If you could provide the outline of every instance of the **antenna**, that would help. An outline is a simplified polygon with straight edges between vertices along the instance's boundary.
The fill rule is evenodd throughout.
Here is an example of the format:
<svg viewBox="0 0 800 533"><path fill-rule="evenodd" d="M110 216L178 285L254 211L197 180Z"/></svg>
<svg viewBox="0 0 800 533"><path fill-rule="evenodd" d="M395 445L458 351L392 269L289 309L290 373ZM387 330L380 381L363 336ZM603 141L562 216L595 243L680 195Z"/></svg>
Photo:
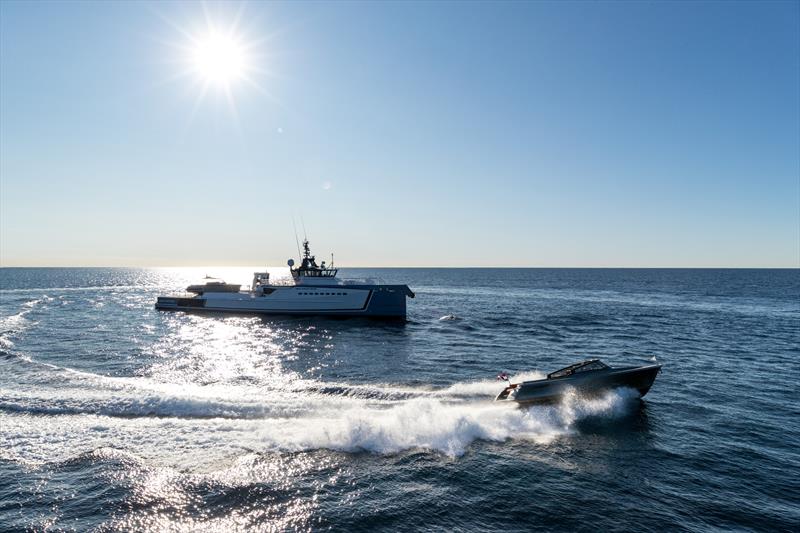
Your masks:
<svg viewBox="0 0 800 533"><path fill-rule="evenodd" d="M301 223L304 233L304 240L307 241L307 236L306 229L304 223L303 217L301 215Z"/></svg>
<svg viewBox="0 0 800 533"><path fill-rule="evenodd" d="M292 221L294 230L297 248L298 254L298 258L301 258L302 255L300 251L300 247L299 242L296 225L294 217L292 217Z"/></svg>

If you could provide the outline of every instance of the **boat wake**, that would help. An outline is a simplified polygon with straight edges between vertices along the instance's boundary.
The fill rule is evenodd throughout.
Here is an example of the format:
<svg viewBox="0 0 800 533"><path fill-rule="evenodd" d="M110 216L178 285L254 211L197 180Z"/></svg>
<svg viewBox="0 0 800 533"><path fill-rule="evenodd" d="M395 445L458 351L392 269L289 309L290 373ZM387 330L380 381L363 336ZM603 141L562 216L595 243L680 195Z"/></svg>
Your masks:
<svg viewBox="0 0 800 533"><path fill-rule="evenodd" d="M372 452L382 454L391 454L410 449L426 449L454 457L462 455L471 444L477 440L499 442L511 439L521 439L546 444L575 432L575 423L589 417L616 417L629 413L632 405L629 399L638 396L627 391L612 391L597 399L585 399L575 396L567 397L558 405L533 407L525 409L483 401L450 402L431 398L419 398L400 403L388 409L378 409L367 406L354 406L335 417L316 416L312 413L302 418L272 422L268 430L263 429L258 433L267 448L285 451L304 451L323 448L347 452Z"/></svg>
<svg viewBox="0 0 800 533"><path fill-rule="evenodd" d="M70 377L54 389L0 390L0 458L25 462L47 462L106 446L189 468L198 463L228 459L245 449L256 453L309 451L323 449L353 453L393 454L412 449L423 449L453 457L461 456L474 441L526 440L543 445L578 432L576 423L589 417L618 417L630 412L635 391L613 391L593 400L567 395L560 404L523 408L491 402L493 397L504 385L496 381L461 382L441 389L387 385L354 385L296 381L291 387L270 389L262 386L198 385L162 384L147 378L116 378L64 370Z"/></svg>

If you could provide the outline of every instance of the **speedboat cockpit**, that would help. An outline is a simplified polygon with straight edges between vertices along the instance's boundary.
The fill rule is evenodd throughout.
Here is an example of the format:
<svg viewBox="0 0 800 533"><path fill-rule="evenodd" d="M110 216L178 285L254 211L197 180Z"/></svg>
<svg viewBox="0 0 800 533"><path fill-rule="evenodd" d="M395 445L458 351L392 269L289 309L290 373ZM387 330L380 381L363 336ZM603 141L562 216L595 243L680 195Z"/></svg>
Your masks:
<svg viewBox="0 0 800 533"><path fill-rule="evenodd" d="M592 359L573 364L559 370L553 372L547 375L547 379L556 379L566 377L585 372L601 371L610 369L610 367L598 359Z"/></svg>

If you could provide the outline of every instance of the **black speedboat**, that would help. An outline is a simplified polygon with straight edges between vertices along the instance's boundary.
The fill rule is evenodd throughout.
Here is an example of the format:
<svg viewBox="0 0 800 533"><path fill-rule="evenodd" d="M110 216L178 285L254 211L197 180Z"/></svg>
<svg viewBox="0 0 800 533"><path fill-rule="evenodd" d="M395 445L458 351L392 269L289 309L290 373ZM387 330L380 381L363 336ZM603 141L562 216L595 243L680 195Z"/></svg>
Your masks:
<svg viewBox="0 0 800 533"><path fill-rule="evenodd" d="M597 359L590 359L564 368L551 373L544 379L521 382L509 385L496 397L495 401L515 402L520 404L543 403L555 401L570 389L574 389L582 394L594 394L611 389L625 387L638 390L640 397L646 396L662 366L658 364L636 367L625 367L613 368Z"/></svg>

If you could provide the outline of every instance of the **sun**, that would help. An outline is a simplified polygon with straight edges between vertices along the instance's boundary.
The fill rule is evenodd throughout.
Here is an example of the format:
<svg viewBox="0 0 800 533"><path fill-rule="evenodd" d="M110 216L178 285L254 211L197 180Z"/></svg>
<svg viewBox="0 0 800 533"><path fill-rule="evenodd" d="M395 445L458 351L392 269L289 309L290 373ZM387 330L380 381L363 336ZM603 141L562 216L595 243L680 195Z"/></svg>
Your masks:
<svg viewBox="0 0 800 533"><path fill-rule="evenodd" d="M181 81L188 82L186 100L189 104L188 124L192 122L196 114L201 113L206 100L216 108L218 104L226 102L235 124L239 129L239 116L237 99L244 97L246 102L253 102L252 89L258 93L256 98L264 97L278 101L263 84L270 78L277 77L271 67L276 51L274 38L279 32L264 33L266 28L259 23L259 15L245 16L246 2L241 3L234 11L232 2L211 4L199 3L184 4L192 10L188 22L180 24L158 8L153 11L170 27L171 37L157 38L173 52L166 54L164 64L174 69L159 85ZM202 19L194 10L199 5L202 9ZM197 92L193 98L190 92Z"/></svg>
<svg viewBox="0 0 800 533"><path fill-rule="evenodd" d="M232 84L245 78L249 68L245 44L234 35L213 30L194 39L190 57L192 71L205 83L228 87Z"/></svg>

